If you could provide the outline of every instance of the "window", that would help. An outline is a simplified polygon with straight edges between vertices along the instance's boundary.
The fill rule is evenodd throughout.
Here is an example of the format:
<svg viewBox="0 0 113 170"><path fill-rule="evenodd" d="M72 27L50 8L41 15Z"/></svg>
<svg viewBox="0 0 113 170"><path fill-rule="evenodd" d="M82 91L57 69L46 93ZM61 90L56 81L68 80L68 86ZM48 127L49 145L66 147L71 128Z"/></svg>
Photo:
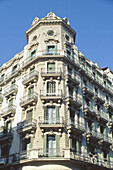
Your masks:
<svg viewBox="0 0 113 170"><path fill-rule="evenodd" d="M46 33L50 36L53 36L54 35L54 31L52 30L50 30Z"/></svg>
<svg viewBox="0 0 113 170"><path fill-rule="evenodd" d="M26 116L26 120L31 120L33 115L33 110L29 110L28 112L27 110Z"/></svg>
<svg viewBox="0 0 113 170"><path fill-rule="evenodd" d="M1 156L8 156L9 154L9 144L5 145L2 147L1 148Z"/></svg>
<svg viewBox="0 0 113 170"><path fill-rule="evenodd" d="M36 49L32 51L29 56L29 60L31 60L36 57Z"/></svg>
<svg viewBox="0 0 113 170"><path fill-rule="evenodd" d="M58 106L54 107L49 107L45 106L44 109L44 119L45 123L52 124L59 123L59 110Z"/></svg>
<svg viewBox="0 0 113 170"><path fill-rule="evenodd" d="M59 154L59 136L57 135L46 135L45 133L44 138L44 142L43 147L44 151L44 155L48 156L52 157L50 156L55 156Z"/></svg>
<svg viewBox="0 0 113 170"><path fill-rule="evenodd" d="M6 128L6 132L10 132L12 127L11 126L11 121L7 121L6 123L5 130Z"/></svg>
<svg viewBox="0 0 113 170"><path fill-rule="evenodd" d="M30 138L27 139L23 138L22 141L22 146L21 150L23 151L27 151L29 149L30 143Z"/></svg>
<svg viewBox="0 0 113 170"><path fill-rule="evenodd" d="M47 95L53 96L56 95L56 83L54 82L48 82L47 85Z"/></svg>
<svg viewBox="0 0 113 170"><path fill-rule="evenodd" d="M28 98L29 98L33 97L34 91L34 86L30 87L28 89Z"/></svg>
<svg viewBox="0 0 113 170"><path fill-rule="evenodd" d="M47 144L48 154L51 155L55 155L56 153L56 141L55 136L51 136L53 135L47 137Z"/></svg>
<svg viewBox="0 0 113 170"><path fill-rule="evenodd" d="M54 73L55 71L55 63L48 63L47 66L47 73Z"/></svg>
<svg viewBox="0 0 113 170"><path fill-rule="evenodd" d="M17 69L17 65L16 65L12 67L12 74L14 74Z"/></svg>
<svg viewBox="0 0 113 170"><path fill-rule="evenodd" d="M13 104L13 98L9 100L8 108L9 106L10 108Z"/></svg>
<svg viewBox="0 0 113 170"><path fill-rule="evenodd" d="M47 46L47 54L50 55L55 55L57 52L57 46L55 45L51 45Z"/></svg>

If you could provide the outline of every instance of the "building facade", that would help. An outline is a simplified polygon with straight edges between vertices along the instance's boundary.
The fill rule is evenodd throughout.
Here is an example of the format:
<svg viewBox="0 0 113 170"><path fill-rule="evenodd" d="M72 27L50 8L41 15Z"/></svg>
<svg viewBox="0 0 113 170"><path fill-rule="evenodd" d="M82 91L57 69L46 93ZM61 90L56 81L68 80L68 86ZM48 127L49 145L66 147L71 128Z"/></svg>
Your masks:
<svg viewBox="0 0 113 170"><path fill-rule="evenodd" d="M24 50L17 54L0 68L0 169L25 170L71 170L98 169L102 170L107 169L113 169L113 88L113 72L108 67L104 68L101 68L96 64L89 60L79 51L75 45L76 32L71 27L66 17L62 19L56 16L54 13L50 12L45 18L39 19L36 17L33 22L31 28L26 31L27 44L24 48Z"/></svg>

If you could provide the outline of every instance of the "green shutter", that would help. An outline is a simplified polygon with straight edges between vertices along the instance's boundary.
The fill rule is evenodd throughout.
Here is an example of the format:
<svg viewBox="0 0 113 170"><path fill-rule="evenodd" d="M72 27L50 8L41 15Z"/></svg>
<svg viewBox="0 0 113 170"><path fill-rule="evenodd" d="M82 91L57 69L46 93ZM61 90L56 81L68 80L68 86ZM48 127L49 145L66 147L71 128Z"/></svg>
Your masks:
<svg viewBox="0 0 113 170"><path fill-rule="evenodd" d="M57 54L57 45L55 45L55 54Z"/></svg>
<svg viewBox="0 0 113 170"><path fill-rule="evenodd" d="M28 111L26 116L26 120L28 120L32 119L32 116L33 110L29 110L31 111Z"/></svg>
<svg viewBox="0 0 113 170"><path fill-rule="evenodd" d="M80 151L79 142L80 141L76 141L76 152L78 155Z"/></svg>
<svg viewBox="0 0 113 170"><path fill-rule="evenodd" d="M73 51L71 51L70 58L70 60L74 61L73 60Z"/></svg>
<svg viewBox="0 0 113 170"><path fill-rule="evenodd" d="M43 141L43 153L46 157L47 147L47 136L48 135L44 134Z"/></svg>
<svg viewBox="0 0 113 170"><path fill-rule="evenodd" d="M59 152L59 135L56 135L56 153L58 156Z"/></svg>
<svg viewBox="0 0 113 170"><path fill-rule="evenodd" d="M48 46L46 46L46 54L48 54Z"/></svg>
<svg viewBox="0 0 113 170"><path fill-rule="evenodd" d="M106 138L107 135L106 128L104 128L104 135Z"/></svg>
<svg viewBox="0 0 113 170"><path fill-rule="evenodd" d="M30 142L29 149L31 149L33 145L33 136L30 137Z"/></svg>
<svg viewBox="0 0 113 170"><path fill-rule="evenodd" d="M59 107L57 105L55 109L56 109L56 123L59 123Z"/></svg>
<svg viewBox="0 0 113 170"><path fill-rule="evenodd" d="M47 118L47 106L44 106L44 121L46 124Z"/></svg>
<svg viewBox="0 0 113 170"><path fill-rule="evenodd" d="M50 108L50 119L52 119L48 121L51 123L53 123L53 108Z"/></svg>
<svg viewBox="0 0 113 170"><path fill-rule="evenodd" d="M70 138L70 148L72 148L72 138Z"/></svg>
<svg viewBox="0 0 113 170"><path fill-rule="evenodd" d="M92 125L92 130L94 133L95 129L95 122L93 122Z"/></svg>

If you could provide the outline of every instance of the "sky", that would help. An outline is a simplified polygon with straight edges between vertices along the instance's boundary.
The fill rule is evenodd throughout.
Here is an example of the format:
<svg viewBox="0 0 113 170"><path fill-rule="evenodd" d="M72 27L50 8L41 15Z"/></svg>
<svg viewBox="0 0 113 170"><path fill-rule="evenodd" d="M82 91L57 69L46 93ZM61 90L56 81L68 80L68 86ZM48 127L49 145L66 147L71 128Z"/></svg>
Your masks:
<svg viewBox="0 0 113 170"><path fill-rule="evenodd" d="M101 67L109 67L113 72L113 0L0 0L0 66L14 57L14 55L22 51L27 43L26 36L25 32L30 28L33 21L35 17L42 18L46 16L50 11L54 12L56 15L62 18L66 17L69 21L72 28L77 32L75 44L78 48L78 50L82 52L88 59L96 63Z"/></svg>

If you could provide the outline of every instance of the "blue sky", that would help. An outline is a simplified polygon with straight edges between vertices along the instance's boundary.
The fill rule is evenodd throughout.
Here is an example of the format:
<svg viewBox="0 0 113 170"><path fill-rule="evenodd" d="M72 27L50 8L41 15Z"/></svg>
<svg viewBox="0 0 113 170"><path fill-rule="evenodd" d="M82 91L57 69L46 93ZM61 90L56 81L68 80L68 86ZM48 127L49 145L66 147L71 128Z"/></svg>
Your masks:
<svg viewBox="0 0 113 170"><path fill-rule="evenodd" d="M112 71L113 69L113 0L55 0L0 0L0 66L5 62L13 58L15 54L23 50L24 46L27 44L26 37L25 33L27 29L29 29L33 20L36 16L40 18L44 17L51 11L55 13L58 16L62 18L66 16L70 22L71 26L77 33L75 45L78 47L79 51L83 52L86 57L96 63L101 67L109 66Z"/></svg>

